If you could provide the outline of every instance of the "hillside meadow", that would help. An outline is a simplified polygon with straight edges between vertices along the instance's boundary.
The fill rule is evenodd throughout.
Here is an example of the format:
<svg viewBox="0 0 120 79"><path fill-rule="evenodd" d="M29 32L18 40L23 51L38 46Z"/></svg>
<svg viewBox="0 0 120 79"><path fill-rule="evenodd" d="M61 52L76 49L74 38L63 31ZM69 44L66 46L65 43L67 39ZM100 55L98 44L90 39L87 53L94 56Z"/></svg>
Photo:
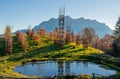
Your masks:
<svg viewBox="0 0 120 79"><path fill-rule="evenodd" d="M29 44L29 48L28 48L27 52L24 52L21 46L18 44L16 36L14 36L13 51L12 55L5 55L3 51L4 51L3 45L4 43L1 36L0 41L1 45L0 46L0 50L3 52L0 52L1 56L0 57L0 76L4 77L23 78L29 78L29 76L24 75L17 72L14 72L14 67L18 66L20 64L26 64L28 62L34 61L55 60L59 61L63 60L67 61L78 60L82 60L89 61L101 64L103 64L103 67L108 68L112 68L118 70L120 70L120 68L116 66L118 63L117 59L113 57L109 56L107 57L102 51L95 49L91 47L89 47L86 49L84 49L82 44L76 46L74 42L73 42L69 44L64 44L63 48L59 48L58 46L54 45L53 41L49 40L47 36L42 36L40 41L40 45L37 45L34 41L29 38L27 40ZM34 78L37 76L33 76Z"/></svg>

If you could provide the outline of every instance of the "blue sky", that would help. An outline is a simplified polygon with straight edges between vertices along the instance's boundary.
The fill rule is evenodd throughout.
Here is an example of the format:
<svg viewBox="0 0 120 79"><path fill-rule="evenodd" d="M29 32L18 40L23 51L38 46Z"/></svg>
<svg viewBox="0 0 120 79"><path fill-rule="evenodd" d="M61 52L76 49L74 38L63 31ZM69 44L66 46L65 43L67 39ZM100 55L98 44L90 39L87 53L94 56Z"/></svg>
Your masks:
<svg viewBox="0 0 120 79"><path fill-rule="evenodd" d="M78 18L83 17L87 19L95 19L100 22L105 23L106 23L106 25L110 26L111 29L114 29L115 24L118 19L118 18L120 15L120 0L0 0L0 33L3 33L6 25L11 25L13 31L20 29L28 28L29 25L33 26L32 27L39 24L43 21L46 21L53 17L56 18L58 17L58 11L61 6L65 6L66 8L65 13L71 17L74 18Z"/></svg>

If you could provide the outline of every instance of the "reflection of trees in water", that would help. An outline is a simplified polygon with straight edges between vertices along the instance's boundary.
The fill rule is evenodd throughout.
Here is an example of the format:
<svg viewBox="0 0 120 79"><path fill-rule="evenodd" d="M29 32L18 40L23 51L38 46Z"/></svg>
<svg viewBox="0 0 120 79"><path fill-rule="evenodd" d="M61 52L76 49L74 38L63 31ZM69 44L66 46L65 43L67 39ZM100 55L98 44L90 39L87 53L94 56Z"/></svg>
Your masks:
<svg viewBox="0 0 120 79"><path fill-rule="evenodd" d="M81 61L76 61L76 65L77 67L81 67Z"/></svg>
<svg viewBox="0 0 120 79"><path fill-rule="evenodd" d="M34 62L33 60L31 63L33 67L35 63L36 64L35 60Z"/></svg>
<svg viewBox="0 0 120 79"><path fill-rule="evenodd" d="M70 61L66 61L65 65L66 63L65 72L66 75L70 75Z"/></svg>
<svg viewBox="0 0 120 79"><path fill-rule="evenodd" d="M67 62L62 61L58 61L58 76L63 76L64 75L64 71L65 71L65 75L70 75L70 68L71 64L69 63L73 63L75 62L65 61ZM83 67L85 70L88 66L88 65L87 61L81 61L76 61L76 65L81 66L78 64L82 64L80 63L82 62ZM65 67L64 68L64 66L65 66Z"/></svg>
<svg viewBox="0 0 120 79"><path fill-rule="evenodd" d="M70 74L70 61L66 61L66 62L63 61L58 61L58 76L63 76L64 75L64 70L65 70L65 74L68 75ZM65 64L64 64L65 63ZM64 67L65 66L65 67ZM65 68L65 69L64 69Z"/></svg>
<svg viewBox="0 0 120 79"><path fill-rule="evenodd" d="M79 64L83 65L80 67L83 67L85 70L88 66L88 62L86 61L76 61L76 65L79 66L81 65Z"/></svg>
<svg viewBox="0 0 120 79"><path fill-rule="evenodd" d="M64 70L63 72L64 62L62 61L58 61L58 76L63 76L63 74Z"/></svg>
<svg viewBox="0 0 120 79"><path fill-rule="evenodd" d="M23 73L26 73L27 72L27 68L25 64L23 67L23 71L22 69Z"/></svg>
<svg viewBox="0 0 120 79"><path fill-rule="evenodd" d="M36 70L32 72L39 72L38 73L40 76L43 72L44 73L45 70L44 67L45 64L49 62L47 61L43 61L35 62L37 61L32 61L31 63L33 67L35 65L37 67L37 71Z"/></svg>
<svg viewBox="0 0 120 79"><path fill-rule="evenodd" d="M38 69L37 67L38 71L39 76L41 73L40 63L37 64Z"/></svg>
<svg viewBox="0 0 120 79"><path fill-rule="evenodd" d="M40 75L46 72L46 70L45 66L48 62L49 64L49 61L41 61L34 63L37 64L38 68L37 67L38 71L39 76Z"/></svg>
<svg viewBox="0 0 120 79"><path fill-rule="evenodd" d="M86 61L82 61L84 69L86 69L88 66L88 62Z"/></svg>

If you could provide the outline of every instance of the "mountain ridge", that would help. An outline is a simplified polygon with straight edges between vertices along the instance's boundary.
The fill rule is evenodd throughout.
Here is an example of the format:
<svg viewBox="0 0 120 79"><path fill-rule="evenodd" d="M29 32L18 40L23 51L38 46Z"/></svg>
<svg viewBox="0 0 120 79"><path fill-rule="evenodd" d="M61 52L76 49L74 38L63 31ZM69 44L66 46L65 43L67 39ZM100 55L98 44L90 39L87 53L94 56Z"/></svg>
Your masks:
<svg viewBox="0 0 120 79"><path fill-rule="evenodd" d="M102 37L106 34L112 34L113 31L108 27L110 26L108 26L104 23L99 22L96 20L86 19L83 17L78 18L74 19L67 15L66 17L65 15L65 26L64 26L65 28L67 24L70 24L71 25L71 29L75 32L76 35L80 30L81 29L83 29L87 27L91 27L91 28L95 29L96 32L99 37ZM47 30L49 32L53 31L55 28L56 27L58 27L58 18L52 18L47 21L44 21L42 22L38 25L34 26L33 30L34 29L36 32L38 28L42 28Z"/></svg>

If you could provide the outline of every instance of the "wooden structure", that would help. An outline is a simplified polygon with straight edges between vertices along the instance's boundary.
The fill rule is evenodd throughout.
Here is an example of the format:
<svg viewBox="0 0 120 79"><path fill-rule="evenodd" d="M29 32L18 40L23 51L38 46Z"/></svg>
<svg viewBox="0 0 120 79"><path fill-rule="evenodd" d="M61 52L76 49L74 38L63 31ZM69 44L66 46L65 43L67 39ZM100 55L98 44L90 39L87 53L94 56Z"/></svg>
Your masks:
<svg viewBox="0 0 120 79"><path fill-rule="evenodd" d="M64 42L64 18L65 12L65 8L60 8L59 11L59 25L58 30L57 41L57 45L61 48L63 46Z"/></svg>

